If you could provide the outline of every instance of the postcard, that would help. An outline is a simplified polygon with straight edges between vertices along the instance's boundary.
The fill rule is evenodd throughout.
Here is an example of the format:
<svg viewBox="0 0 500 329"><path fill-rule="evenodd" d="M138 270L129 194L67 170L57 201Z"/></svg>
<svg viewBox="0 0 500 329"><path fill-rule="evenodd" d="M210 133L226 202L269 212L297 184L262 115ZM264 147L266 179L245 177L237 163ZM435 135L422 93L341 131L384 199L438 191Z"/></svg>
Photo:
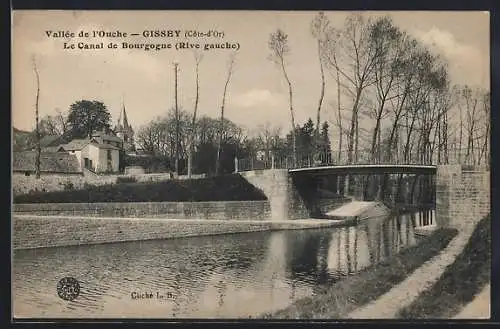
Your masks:
<svg viewBox="0 0 500 329"><path fill-rule="evenodd" d="M290 319L486 319L490 318L491 245L490 164L490 62L489 11L400 11L121 11L16 10L12 11L12 315L15 320L32 319Z"/></svg>

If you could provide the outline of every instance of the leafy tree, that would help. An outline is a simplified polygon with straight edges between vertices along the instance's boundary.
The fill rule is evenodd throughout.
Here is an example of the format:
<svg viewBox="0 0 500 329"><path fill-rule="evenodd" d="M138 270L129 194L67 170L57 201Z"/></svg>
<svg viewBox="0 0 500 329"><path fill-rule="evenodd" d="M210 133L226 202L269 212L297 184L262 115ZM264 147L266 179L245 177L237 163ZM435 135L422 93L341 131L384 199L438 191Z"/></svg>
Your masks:
<svg viewBox="0 0 500 329"><path fill-rule="evenodd" d="M332 162L331 151L331 145L329 135L329 126L328 122L325 121L322 126L321 131L318 148L319 148L319 154L321 155L320 160L322 164L328 164Z"/></svg>
<svg viewBox="0 0 500 329"><path fill-rule="evenodd" d="M94 132L102 130L109 132L110 128L111 115L103 102L97 101L82 100L73 103L70 107L67 121L71 130L73 138L81 138L90 137Z"/></svg>

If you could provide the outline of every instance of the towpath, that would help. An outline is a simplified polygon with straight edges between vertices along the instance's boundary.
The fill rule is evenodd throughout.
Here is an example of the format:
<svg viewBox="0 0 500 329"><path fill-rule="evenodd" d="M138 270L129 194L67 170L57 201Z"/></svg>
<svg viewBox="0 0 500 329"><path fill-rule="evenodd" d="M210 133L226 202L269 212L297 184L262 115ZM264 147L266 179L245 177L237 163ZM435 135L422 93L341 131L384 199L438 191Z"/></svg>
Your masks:
<svg viewBox="0 0 500 329"><path fill-rule="evenodd" d="M460 313L455 316L455 319L489 319L491 314L490 305L491 286L488 283L483 289L472 301L472 302L468 304L464 307Z"/></svg>
<svg viewBox="0 0 500 329"><path fill-rule="evenodd" d="M423 292L430 287L437 281L448 265L452 264L457 256L460 254L467 243L475 227L475 223L465 223L459 228L459 232L446 248L442 250L439 254L432 258L417 269L407 278L402 282L394 287L378 299L348 314L345 318L360 319L387 319L396 318L398 311L403 308L409 305Z"/></svg>

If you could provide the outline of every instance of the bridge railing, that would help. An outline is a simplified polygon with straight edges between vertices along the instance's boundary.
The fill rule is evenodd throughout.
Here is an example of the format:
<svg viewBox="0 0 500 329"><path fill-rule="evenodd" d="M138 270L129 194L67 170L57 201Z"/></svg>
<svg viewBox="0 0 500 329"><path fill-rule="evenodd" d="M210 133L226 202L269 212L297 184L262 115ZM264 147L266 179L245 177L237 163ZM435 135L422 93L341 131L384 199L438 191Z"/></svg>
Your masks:
<svg viewBox="0 0 500 329"><path fill-rule="evenodd" d="M432 159L421 157L422 158L412 157L406 159L397 154L381 156L374 155L368 150L358 150L357 155L349 159L347 151L338 152L334 151L330 152L320 152L313 154L297 154L296 159L291 155L275 155L270 152L266 154L240 159L235 159L235 171L246 171L268 169L291 169L341 165L364 165L371 164L394 165L427 165L450 164L473 165L485 165L489 167L489 163L482 159L481 156L471 154L465 149L459 150L455 149L450 151L445 155L439 154L439 156L435 155Z"/></svg>

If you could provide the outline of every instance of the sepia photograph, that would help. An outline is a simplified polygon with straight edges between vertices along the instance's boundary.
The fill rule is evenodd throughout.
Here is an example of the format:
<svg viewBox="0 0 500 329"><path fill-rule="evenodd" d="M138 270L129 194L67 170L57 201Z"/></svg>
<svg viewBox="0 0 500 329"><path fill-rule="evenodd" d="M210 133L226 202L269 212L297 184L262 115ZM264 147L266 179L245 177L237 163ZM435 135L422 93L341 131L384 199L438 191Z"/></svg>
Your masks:
<svg viewBox="0 0 500 329"><path fill-rule="evenodd" d="M486 11L364 11L12 10L12 107L11 306L13 319L222 319L257 320L490 319L491 251L490 150L490 13Z"/></svg>

